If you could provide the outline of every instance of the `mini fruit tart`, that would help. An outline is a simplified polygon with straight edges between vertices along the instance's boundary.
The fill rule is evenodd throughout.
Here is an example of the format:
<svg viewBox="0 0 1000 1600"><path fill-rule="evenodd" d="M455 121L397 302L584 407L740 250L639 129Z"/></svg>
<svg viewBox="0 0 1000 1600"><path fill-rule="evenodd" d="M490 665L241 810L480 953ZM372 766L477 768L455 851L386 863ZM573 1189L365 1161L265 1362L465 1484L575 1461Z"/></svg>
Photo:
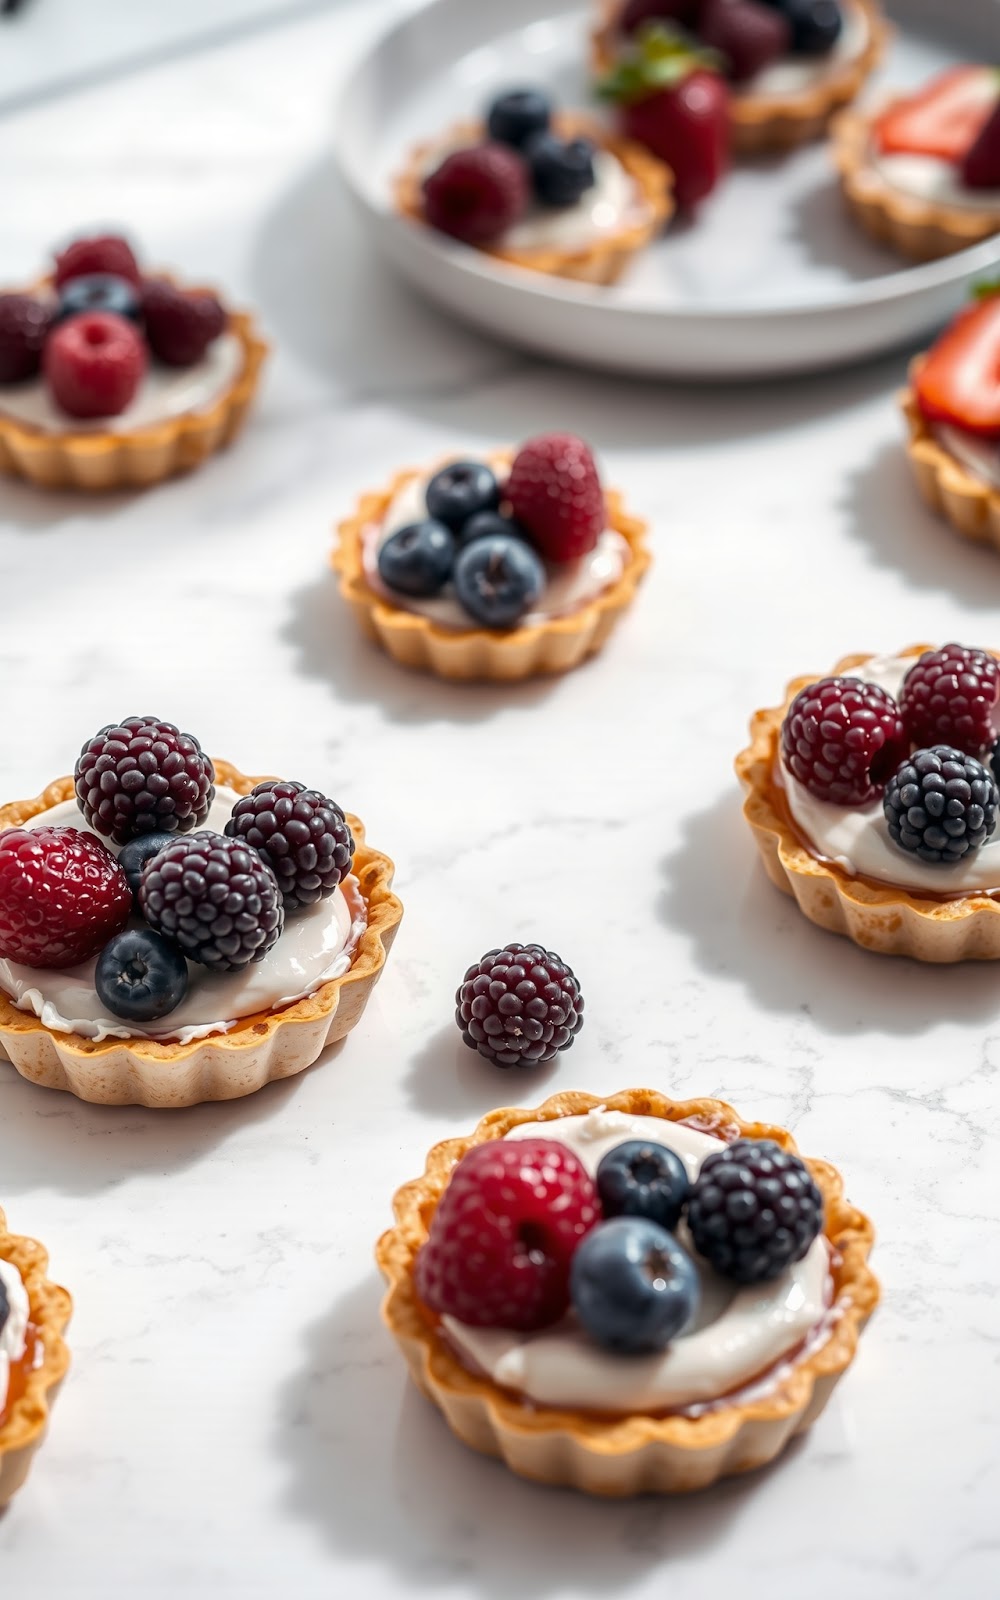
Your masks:
<svg viewBox="0 0 1000 1600"><path fill-rule="evenodd" d="M416 148L396 185L397 204L403 215L477 248L503 263L561 277L602 284L615 282L636 252L646 247L662 230L672 211L670 171L650 153L586 116L556 112L543 92L528 88L506 92L490 104L485 121L459 124L446 134Z"/></svg>
<svg viewBox="0 0 1000 1600"><path fill-rule="evenodd" d="M33 1457L46 1435L50 1408L66 1374L70 1357L63 1335L72 1311L70 1294L47 1279L47 1252L34 1240L7 1232L5 1214L0 1208L0 1511L26 1481Z"/></svg>
<svg viewBox="0 0 1000 1600"><path fill-rule="evenodd" d="M295 781L247 778L227 763L210 761L196 739L155 718L131 717L100 730L82 749L73 777L58 780L36 799L0 807L0 1053L28 1080L100 1103L175 1107L250 1094L271 1080L300 1073L357 1023L384 965L403 911L391 888L393 863L365 843L362 825L320 792Z"/></svg>
<svg viewBox="0 0 1000 1600"><path fill-rule="evenodd" d="M647 57L657 34L690 40L714 53L716 64L731 84L728 112L732 148L741 155L793 148L822 136L833 113L856 98L885 51L889 31L876 0L604 0L599 24L593 35L593 63L601 79Z"/></svg>
<svg viewBox="0 0 1000 1600"><path fill-rule="evenodd" d="M364 496L353 516L340 525L333 561L342 592L365 632L401 664L453 679L514 679L571 669L601 648L619 617L629 606L650 562L645 524L629 515L616 491L604 492L589 446L572 434L549 434L527 441L517 452L495 451L484 457L451 461L425 472L399 472L384 491Z"/></svg>
<svg viewBox="0 0 1000 1600"><path fill-rule="evenodd" d="M840 1175L827 1162L801 1159L786 1130L742 1119L719 1099L672 1100L651 1090L627 1090L604 1101L583 1093L559 1093L534 1110L501 1108L484 1117L473 1134L432 1148L423 1175L395 1195L396 1224L380 1241L376 1257L390 1287L382 1311L417 1383L463 1441L534 1480L608 1496L689 1491L770 1462L819 1415L853 1354L880 1292L867 1263L873 1240L871 1223L844 1200Z"/></svg>
<svg viewBox="0 0 1000 1600"><path fill-rule="evenodd" d="M844 111L833 127L832 150L848 205L861 226L875 238L911 260L933 260L988 239L1000 230L1000 68L966 65L947 70L916 93L895 97L874 113Z"/></svg>
<svg viewBox="0 0 1000 1600"><path fill-rule="evenodd" d="M747 793L744 809L770 879L794 898L808 919L870 950L933 962L1000 958L1000 853L997 737L1000 666L996 654L953 643L940 648L913 646L894 656L851 655L838 662L831 678L793 680L782 706L758 711L751 724L751 745L738 756L735 769Z"/></svg>
<svg viewBox="0 0 1000 1600"><path fill-rule="evenodd" d="M913 360L910 386L900 398L909 433L908 456L921 494L931 508L943 516L965 537L1000 548L1000 283L980 284L974 302L964 309L929 351Z"/></svg>
<svg viewBox="0 0 1000 1600"><path fill-rule="evenodd" d="M151 485L199 464L236 437L250 408L267 348L248 313L227 310L209 289L184 287L161 275L144 275L125 239L113 236L77 240L56 257L50 277L25 291L0 294L0 472L26 478L46 488L110 489Z"/></svg>

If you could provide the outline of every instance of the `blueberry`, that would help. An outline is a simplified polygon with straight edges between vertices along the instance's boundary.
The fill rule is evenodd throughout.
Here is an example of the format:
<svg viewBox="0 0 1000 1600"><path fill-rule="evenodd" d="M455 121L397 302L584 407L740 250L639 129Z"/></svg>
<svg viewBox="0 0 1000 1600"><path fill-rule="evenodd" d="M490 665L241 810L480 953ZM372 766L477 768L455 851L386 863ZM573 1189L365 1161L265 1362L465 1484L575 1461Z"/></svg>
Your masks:
<svg viewBox="0 0 1000 1600"><path fill-rule="evenodd" d="M472 543L475 539L492 536L512 536L530 544L530 536L521 524L497 511L484 511L477 513L466 521L460 530L459 539L460 546Z"/></svg>
<svg viewBox="0 0 1000 1600"><path fill-rule="evenodd" d="M95 975L95 988L102 1002L114 1016L137 1022L157 1020L175 1009L184 998L188 987L188 971L185 959L174 946L148 928L125 929L106 945L98 958Z"/></svg>
<svg viewBox="0 0 1000 1600"><path fill-rule="evenodd" d="M491 103L487 118L488 133L491 139L520 149L531 136L543 132L549 127L551 112L550 102L542 92L530 88L513 90L501 94Z"/></svg>
<svg viewBox="0 0 1000 1600"><path fill-rule="evenodd" d="M77 314L96 311L113 313L135 322L140 322L142 318L140 295L134 286L123 278L107 273L96 273L73 278L59 289L59 304L55 319L58 322Z"/></svg>
<svg viewBox="0 0 1000 1600"><path fill-rule="evenodd" d="M488 628L501 629L512 627L527 613L540 596L545 583L545 570L540 558L530 546L508 533L490 535L463 546L456 559L453 576L457 598L475 621Z"/></svg>
<svg viewBox="0 0 1000 1600"><path fill-rule="evenodd" d="M639 1140L629 1140L615 1147L604 1156L597 1169L596 1182L606 1218L622 1215L644 1217L671 1231L676 1228L690 1191L690 1185L685 1164L674 1151L659 1143Z"/></svg>
<svg viewBox="0 0 1000 1600"><path fill-rule="evenodd" d="M586 191L595 185L594 147L591 141L582 138L565 140L550 132L533 136L526 150L535 195L542 204L551 207L566 207L575 205Z"/></svg>
<svg viewBox="0 0 1000 1600"><path fill-rule="evenodd" d="M455 553L455 537L448 527L432 518L397 529L381 546L378 556L378 570L383 581L390 589L414 597L428 597L438 594L451 576Z"/></svg>
<svg viewBox="0 0 1000 1600"><path fill-rule="evenodd" d="M571 1300L584 1330L599 1344L620 1354L639 1354L662 1350L693 1318L699 1300L699 1277L693 1262L669 1232L646 1218L619 1216L596 1226L578 1245L571 1265Z"/></svg>
<svg viewBox="0 0 1000 1600"><path fill-rule="evenodd" d="M469 518L480 511L497 509L500 502L500 491L495 475L485 463L472 461L457 461L448 464L433 476L427 487L425 497L428 515L458 533Z"/></svg>
<svg viewBox="0 0 1000 1600"><path fill-rule="evenodd" d="M843 28L843 16L838 0L783 0L782 9L791 25L792 33L792 51L797 54L811 56L822 56L832 50L840 36Z"/></svg>
<svg viewBox="0 0 1000 1600"><path fill-rule="evenodd" d="M160 831L141 835L129 841L122 849L118 858L119 864L124 872L134 895L138 893L139 879L143 868L148 860L166 846L172 844L178 836Z"/></svg>

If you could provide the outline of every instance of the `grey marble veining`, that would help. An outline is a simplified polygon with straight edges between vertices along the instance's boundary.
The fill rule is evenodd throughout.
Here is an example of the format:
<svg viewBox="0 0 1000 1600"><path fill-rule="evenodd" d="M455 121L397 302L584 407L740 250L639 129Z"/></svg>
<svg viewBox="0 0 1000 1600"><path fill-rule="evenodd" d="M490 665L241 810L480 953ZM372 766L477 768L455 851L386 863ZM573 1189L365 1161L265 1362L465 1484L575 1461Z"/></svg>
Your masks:
<svg viewBox="0 0 1000 1600"><path fill-rule="evenodd" d="M363 1594L371 1600L589 1600L715 1599L739 1572L744 1595L817 1600L995 1596L1000 1588L996 1537L1000 1042L997 971L973 966L941 971L879 960L810 928L762 878L730 770L750 713L801 671L826 669L844 650L890 648L925 637L997 643L1000 567L924 514L907 479L893 397L903 360L784 387L699 391L604 381L537 365L461 330L413 299L367 252L332 178L328 150L334 90L353 53L391 5L359 2L0 119L0 249L7 281L31 276L49 239L99 219L125 218L150 260L171 263L257 307L277 346L259 412L239 446L184 483L103 501L0 487L0 674L9 735L0 745L0 795L26 796L69 767L82 740L107 719L148 708L191 728L218 755L317 782L364 816L371 838L395 856L407 919L363 1025L316 1070L245 1101L166 1116L89 1107L0 1073L0 1197L12 1226L46 1240L56 1274L75 1291L74 1366L29 1488L0 1522L3 1592L108 1599ZM726 1096L743 1110L792 1125L805 1149L842 1166L853 1198L876 1219L885 1300L830 1410L774 1470L687 1502L602 1506L527 1486L465 1451L413 1391L381 1326L371 1251L396 1185L420 1169L427 1146L505 1100L535 1101L558 1086L609 1092L630 1083ZM630 618L600 660L562 682L467 690L405 675L359 640L326 568L332 522L401 464L557 425L583 431L652 526L657 563ZM587 1025L568 1056L532 1078L493 1075L462 1047L451 1021L453 989L469 959L509 936L543 938L574 963L587 990Z"/></svg>

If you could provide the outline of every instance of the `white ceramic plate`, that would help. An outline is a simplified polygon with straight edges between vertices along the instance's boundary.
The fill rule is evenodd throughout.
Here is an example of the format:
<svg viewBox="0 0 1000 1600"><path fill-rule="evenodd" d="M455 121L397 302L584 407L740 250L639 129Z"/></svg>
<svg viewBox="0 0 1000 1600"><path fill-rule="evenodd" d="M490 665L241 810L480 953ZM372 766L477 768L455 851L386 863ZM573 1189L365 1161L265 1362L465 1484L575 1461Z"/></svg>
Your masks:
<svg viewBox="0 0 1000 1600"><path fill-rule="evenodd" d="M353 75L340 108L337 143L342 172L379 246L412 282L451 311L510 342L586 365L647 374L708 378L766 376L845 364L912 340L947 319L960 304L969 280L1000 263L1000 237L940 262L908 268L862 235L847 218L824 145L743 164L691 224L675 225L657 245L638 256L624 281L610 288L593 288L499 265L480 253L402 219L391 205L391 180L412 144L464 116L477 114L496 89L523 82L547 84L566 107L590 104L586 67L588 7L575 0L432 0L379 39ZM1000 31L1000 0L901 0L887 6L899 33L876 85L913 85L958 59L993 60Z"/></svg>

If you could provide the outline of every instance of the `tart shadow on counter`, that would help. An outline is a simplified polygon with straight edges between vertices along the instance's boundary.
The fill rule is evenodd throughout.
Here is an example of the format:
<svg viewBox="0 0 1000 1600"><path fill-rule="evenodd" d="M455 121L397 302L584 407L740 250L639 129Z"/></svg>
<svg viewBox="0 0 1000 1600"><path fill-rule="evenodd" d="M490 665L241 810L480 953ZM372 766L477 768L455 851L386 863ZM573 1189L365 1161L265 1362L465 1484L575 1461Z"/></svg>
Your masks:
<svg viewBox="0 0 1000 1600"><path fill-rule="evenodd" d="M475 1453L452 1434L436 1409L412 1386L399 1353L378 1319L382 1288L373 1271L306 1332L294 1375L279 1392L275 1450L291 1476L283 1496L284 1510L309 1522L337 1557L393 1570L400 1579L423 1591L445 1595L452 1586L495 1600L533 1600L551 1594L626 1595L660 1559L670 1563L670 1578L680 1578L712 1546L729 1541L734 1561L756 1501L803 1475L816 1489L816 1477L801 1473L803 1441L794 1441L777 1464L694 1495L603 1502L569 1490L541 1487L516 1477L501 1463ZM822 1422L835 1446L838 1429Z"/></svg>
<svg viewBox="0 0 1000 1600"><path fill-rule="evenodd" d="M741 813L741 798L734 778L733 788L707 809L685 820L680 847L660 863L663 882L655 915L668 929L688 935L695 962L709 977L741 983L766 1010L791 1015L806 1014L826 1033L850 1035L871 1031L913 1037L949 1018L995 1020L998 1006L997 963L987 961L938 966L906 958L874 954L812 924L766 876L749 829Z"/></svg>

